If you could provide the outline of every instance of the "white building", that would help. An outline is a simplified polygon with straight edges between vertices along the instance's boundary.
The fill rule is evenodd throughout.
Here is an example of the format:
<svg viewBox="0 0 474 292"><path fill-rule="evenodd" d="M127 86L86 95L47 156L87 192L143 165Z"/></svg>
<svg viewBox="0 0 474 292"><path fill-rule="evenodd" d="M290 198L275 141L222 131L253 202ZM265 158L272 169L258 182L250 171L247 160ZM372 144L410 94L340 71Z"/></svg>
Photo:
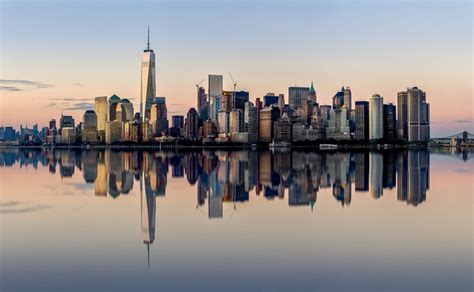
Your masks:
<svg viewBox="0 0 474 292"><path fill-rule="evenodd" d="M369 100L369 139L379 139L383 138L383 97L375 93Z"/></svg>
<svg viewBox="0 0 474 292"><path fill-rule="evenodd" d="M151 106L156 95L156 90L155 67L155 54L151 48L150 50L149 35L149 29L148 32L148 38L147 49L143 51L142 55L141 66L141 88L140 111L142 121L149 117Z"/></svg>

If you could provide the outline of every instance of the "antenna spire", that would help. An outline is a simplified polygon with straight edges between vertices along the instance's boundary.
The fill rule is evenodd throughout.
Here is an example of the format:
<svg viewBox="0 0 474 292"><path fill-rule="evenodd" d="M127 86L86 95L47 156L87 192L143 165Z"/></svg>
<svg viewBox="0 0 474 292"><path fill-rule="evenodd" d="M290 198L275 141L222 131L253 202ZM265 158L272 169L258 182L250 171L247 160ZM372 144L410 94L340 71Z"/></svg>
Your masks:
<svg viewBox="0 0 474 292"><path fill-rule="evenodd" d="M150 50L150 28L148 25L148 31L147 46L147 50Z"/></svg>

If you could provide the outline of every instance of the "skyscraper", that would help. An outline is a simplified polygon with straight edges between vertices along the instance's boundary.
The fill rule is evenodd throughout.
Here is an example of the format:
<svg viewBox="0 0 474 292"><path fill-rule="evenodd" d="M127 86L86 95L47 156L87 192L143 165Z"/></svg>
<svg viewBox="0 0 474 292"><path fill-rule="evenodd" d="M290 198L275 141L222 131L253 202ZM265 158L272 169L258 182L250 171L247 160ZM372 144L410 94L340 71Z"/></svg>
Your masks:
<svg viewBox="0 0 474 292"><path fill-rule="evenodd" d="M373 94L369 101L369 139L379 139L383 138L383 97L377 94Z"/></svg>
<svg viewBox="0 0 474 292"><path fill-rule="evenodd" d="M356 123L355 138L357 140L368 140L369 138L369 102L365 101L356 101L355 104L355 125Z"/></svg>
<svg viewBox="0 0 474 292"><path fill-rule="evenodd" d="M395 140L397 136L396 127L396 106L391 103L387 104L383 104L383 135L385 140L391 141Z"/></svg>
<svg viewBox="0 0 474 292"><path fill-rule="evenodd" d="M339 91L334 95L332 99L333 99L333 109L337 109L342 108L342 107L344 104L344 97L345 93L344 92L345 90L343 86L340 91Z"/></svg>
<svg viewBox="0 0 474 292"><path fill-rule="evenodd" d="M244 119L244 128L248 133L248 142L249 144L253 144L258 142L258 132L259 128L258 123L259 123L258 114L258 108L251 103L252 102L248 102L245 104Z"/></svg>
<svg viewBox="0 0 474 292"><path fill-rule="evenodd" d="M207 120L208 116L208 112L207 114L208 109L207 96L203 87L198 87L197 94L197 105L199 117L203 120Z"/></svg>
<svg viewBox="0 0 474 292"><path fill-rule="evenodd" d="M408 140L408 120L407 115L408 115L407 111L408 111L407 105L408 93L407 91L397 92L397 136L399 140L406 141Z"/></svg>
<svg viewBox="0 0 474 292"><path fill-rule="evenodd" d="M279 94L278 99L278 106L281 112L282 110L283 112L284 105L285 107L285 101L284 94Z"/></svg>
<svg viewBox="0 0 474 292"><path fill-rule="evenodd" d="M150 50L149 33L149 27L148 30L148 37L147 48L143 51L142 55L141 68L141 88L140 111L142 121L145 121L146 118L150 118L150 114L151 106L156 95L155 62L155 54L151 48Z"/></svg>
<svg viewBox="0 0 474 292"><path fill-rule="evenodd" d="M186 138L190 140L197 140L198 136L199 123L199 119L197 111L193 108L191 108L188 112L186 117L185 126L185 130Z"/></svg>
<svg viewBox="0 0 474 292"><path fill-rule="evenodd" d="M95 112L97 116L97 128L100 141L104 142L105 138L105 132L107 117L107 108L108 110L107 97L105 96L95 97Z"/></svg>
<svg viewBox="0 0 474 292"><path fill-rule="evenodd" d="M263 98L263 106L266 107L270 107L272 105L277 105L279 100L279 96L277 96L273 93L267 93Z"/></svg>
<svg viewBox="0 0 474 292"><path fill-rule="evenodd" d="M107 121L115 121L117 118L117 109L118 103L122 100L118 96L114 94L108 100L108 106L107 117ZM118 110L121 112L121 109ZM120 119L121 121L121 116Z"/></svg>
<svg viewBox="0 0 474 292"><path fill-rule="evenodd" d="M223 80L223 76L221 75L209 75L208 78L208 92L209 102L211 105L211 111L210 115L212 120L217 120L217 112L221 110L222 106L222 102Z"/></svg>
<svg viewBox="0 0 474 292"><path fill-rule="evenodd" d="M430 126L429 105L426 101L426 93L416 87L406 89L408 93L407 102L407 106L408 142L427 142L430 137Z"/></svg>
<svg viewBox="0 0 474 292"><path fill-rule="evenodd" d="M351 89L349 87L345 87L343 91L344 95L343 96L343 100L344 104L348 110L352 110L352 98Z"/></svg>
<svg viewBox="0 0 474 292"><path fill-rule="evenodd" d="M97 142L97 117L96 113L92 110L88 110L84 113L83 118L83 126L82 141L86 143L91 142L93 143Z"/></svg>
<svg viewBox="0 0 474 292"><path fill-rule="evenodd" d="M132 103L127 99L123 99L121 100L122 114L122 120L125 121L132 121L134 117L134 108Z"/></svg>
<svg viewBox="0 0 474 292"><path fill-rule="evenodd" d="M289 95L288 93L290 107L294 108L295 109L300 108L303 106L303 102L308 99L310 89L307 87L298 87L294 86L296 87L289 87Z"/></svg>

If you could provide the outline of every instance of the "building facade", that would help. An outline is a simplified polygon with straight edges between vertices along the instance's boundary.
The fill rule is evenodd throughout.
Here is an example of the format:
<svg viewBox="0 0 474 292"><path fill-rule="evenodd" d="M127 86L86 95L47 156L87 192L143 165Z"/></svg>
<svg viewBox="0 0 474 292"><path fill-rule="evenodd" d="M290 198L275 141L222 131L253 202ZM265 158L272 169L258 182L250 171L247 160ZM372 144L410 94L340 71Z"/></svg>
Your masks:
<svg viewBox="0 0 474 292"><path fill-rule="evenodd" d="M374 139L383 139L383 97L377 94L373 94L369 101L369 139L373 140Z"/></svg>

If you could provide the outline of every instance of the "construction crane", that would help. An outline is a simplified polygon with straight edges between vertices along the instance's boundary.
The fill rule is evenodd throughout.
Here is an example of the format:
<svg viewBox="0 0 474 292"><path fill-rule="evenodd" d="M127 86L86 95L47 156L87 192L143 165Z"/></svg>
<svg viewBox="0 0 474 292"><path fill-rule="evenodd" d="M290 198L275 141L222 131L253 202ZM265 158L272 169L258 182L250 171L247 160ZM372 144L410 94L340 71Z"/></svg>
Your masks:
<svg viewBox="0 0 474 292"><path fill-rule="evenodd" d="M205 78L203 79L199 82L195 84L196 88L198 89L201 84L205 81Z"/></svg>
<svg viewBox="0 0 474 292"><path fill-rule="evenodd" d="M199 87L205 80L205 79L204 77L201 81L195 84L197 92L196 94L198 95L199 93ZM199 96L198 99L199 101ZM199 108L199 103L198 106Z"/></svg>
<svg viewBox="0 0 474 292"><path fill-rule="evenodd" d="M237 84L234 79L231 73L229 72L227 73L229 74L231 81L232 79L233 87L233 93L232 102L232 106L235 107L235 93Z"/></svg>
<svg viewBox="0 0 474 292"><path fill-rule="evenodd" d="M233 84L233 87L234 93L237 85L237 84L234 80L234 79L231 73L229 71L228 73L231 79Z"/></svg>

